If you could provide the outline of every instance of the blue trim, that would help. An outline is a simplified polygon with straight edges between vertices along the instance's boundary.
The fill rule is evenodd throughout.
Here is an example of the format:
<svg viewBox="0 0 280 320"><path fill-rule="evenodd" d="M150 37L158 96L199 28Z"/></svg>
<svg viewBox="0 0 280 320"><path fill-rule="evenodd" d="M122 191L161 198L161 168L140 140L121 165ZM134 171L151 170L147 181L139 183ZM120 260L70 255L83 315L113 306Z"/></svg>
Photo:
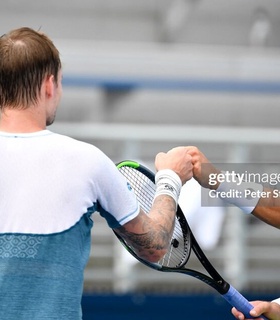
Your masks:
<svg viewBox="0 0 280 320"><path fill-rule="evenodd" d="M103 208L100 204L99 201L96 210L107 222L108 226L113 229L116 228L118 228L123 224L121 223L129 217L135 215L135 213L139 211L139 207L137 204L137 208L132 212L128 214L119 221L110 213Z"/></svg>
<svg viewBox="0 0 280 320"><path fill-rule="evenodd" d="M244 93L275 94L280 94L280 81L247 80L213 79L177 79L149 78L107 77L76 75L64 75L63 84L66 87L101 87L108 90L122 90L124 91L138 89L174 90L198 91L219 92Z"/></svg>

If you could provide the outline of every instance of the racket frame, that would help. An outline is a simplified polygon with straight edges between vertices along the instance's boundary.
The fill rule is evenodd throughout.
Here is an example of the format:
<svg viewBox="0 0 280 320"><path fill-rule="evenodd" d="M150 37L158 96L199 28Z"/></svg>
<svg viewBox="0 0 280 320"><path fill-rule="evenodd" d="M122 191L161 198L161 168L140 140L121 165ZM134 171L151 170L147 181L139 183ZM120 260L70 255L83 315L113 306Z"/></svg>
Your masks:
<svg viewBox="0 0 280 320"><path fill-rule="evenodd" d="M126 250L140 262L149 267L158 271L165 272L172 272L185 274L194 277L210 286L222 295L222 297L230 304L242 312L246 318L253 318L248 312L254 307L239 292L226 281L223 278L214 267L206 256L196 240L186 219L179 205L177 206L176 219L178 220L184 234L188 236L188 247L189 245L188 253L185 260L178 266L174 268L164 266L158 263L151 263L139 257L120 235L118 235L114 230L114 233ZM136 169L148 178L155 184L155 176L153 172L136 161L126 160L116 164L117 168L120 169L125 166ZM192 250L200 262L209 275L204 274L196 270L185 268L191 254ZM258 318L266 320L268 319L263 315Z"/></svg>

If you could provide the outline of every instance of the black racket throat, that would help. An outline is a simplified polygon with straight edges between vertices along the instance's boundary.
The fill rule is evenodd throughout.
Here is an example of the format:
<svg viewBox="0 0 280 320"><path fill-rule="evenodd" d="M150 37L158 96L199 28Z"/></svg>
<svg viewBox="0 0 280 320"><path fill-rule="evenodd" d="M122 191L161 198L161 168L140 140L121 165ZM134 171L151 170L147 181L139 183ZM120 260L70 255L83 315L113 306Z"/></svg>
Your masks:
<svg viewBox="0 0 280 320"><path fill-rule="evenodd" d="M180 225L184 231L185 235L188 239L186 251L187 252L187 258L184 263L176 268L165 268L164 266L158 271L165 271L181 273L187 274L200 280L204 282L212 287L220 293L225 294L229 290L229 285L221 276L213 266L202 250L195 237L179 205L178 205L176 217L180 220ZM199 260L209 275L208 276L196 270L190 269L185 267L191 255L192 250L196 256ZM171 245L176 242L176 238L171 239Z"/></svg>
<svg viewBox="0 0 280 320"><path fill-rule="evenodd" d="M186 274L196 278L206 283L222 294L228 292L229 288L229 284L223 279L210 262L200 247L193 234L184 214L178 204L175 222L174 230L168 251L164 257L157 263L151 263L139 257L120 235L115 232L116 236L127 250L137 259L143 264L159 271L168 272L174 272ZM127 160L117 164L118 168L132 188L138 200L141 207L147 215L152 207L155 191L155 177L154 173L145 167L134 161ZM185 266L190 258L191 251L193 251L208 274L208 276L198 271L186 268Z"/></svg>
<svg viewBox="0 0 280 320"><path fill-rule="evenodd" d="M205 255L204 253L197 242L192 232L191 233L192 248L195 254L204 267L205 269L212 278L208 277L207 277L203 274L196 271L195 272L197 278L203 281L207 284L211 286L215 289L221 294L223 294L227 293L229 289L229 285L221 276L213 266ZM190 270L191 273L194 270Z"/></svg>

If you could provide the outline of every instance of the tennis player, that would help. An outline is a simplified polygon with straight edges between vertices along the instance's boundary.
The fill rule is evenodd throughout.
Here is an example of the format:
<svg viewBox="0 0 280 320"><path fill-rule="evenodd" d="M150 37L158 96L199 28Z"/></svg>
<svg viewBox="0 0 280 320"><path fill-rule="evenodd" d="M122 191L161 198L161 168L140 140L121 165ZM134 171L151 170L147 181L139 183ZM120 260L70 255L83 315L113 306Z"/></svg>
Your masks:
<svg viewBox="0 0 280 320"><path fill-rule="evenodd" d="M50 131L46 128L53 123L62 93L62 73L59 52L50 39L43 33L25 27L11 31L0 38L0 236L0 319L16 320L78 320L82 319L81 302L83 286L83 273L89 257L93 213L97 211L107 220L108 225L126 239L145 260L156 261L165 253L172 235L175 212L181 186L192 177L191 157L185 148L179 147L168 152L158 154L155 160L158 177L171 187L164 190L160 185L157 190L153 206L149 215L143 213L126 181L116 168L113 162L96 147Z"/></svg>
<svg viewBox="0 0 280 320"><path fill-rule="evenodd" d="M221 181L224 173L214 166L198 148L194 146L188 146L186 148L192 157L193 171L193 175L202 187L216 190L216 193L222 192L226 195L228 191L235 189L242 194L244 194L245 190L250 190L250 193L255 192L256 197L248 197L248 199L244 197L223 197L223 200L228 202L240 208L246 213L251 213L261 220L275 227L280 228L280 197L274 196L277 195L273 191L253 182L249 183L234 184L234 182ZM262 314L271 320L280 320L280 298L270 302L266 301L255 301L251 302L254 307L250 313L254 319ZM244 320L245 318L243 314L234 308L233 307L232 313L238 320ZM210 177L215 177L215 181L211 181Z"/></svg>
<svg viewBox="0 0 280 320"><path fill-rule="evenodd" d="M221 172L218 168L215 168L201 151L196 147L190 146L185 148L192 157L193 169L193 173L194 177L202 187L215 190L217 195L227 195L229 191L234 190L240 192L241 197L236 197L232 196L228 197L226 196L222 197L223 200L235 205L240 208L246 213L250 213L268 224L280 229L280 195L274 191L254 182L242 183L238 181L234 183L233 179L226 179L226 173ZM246 198L246 190L249 190L250 194ZM213 180L209 178L213 176Z"/></svg>

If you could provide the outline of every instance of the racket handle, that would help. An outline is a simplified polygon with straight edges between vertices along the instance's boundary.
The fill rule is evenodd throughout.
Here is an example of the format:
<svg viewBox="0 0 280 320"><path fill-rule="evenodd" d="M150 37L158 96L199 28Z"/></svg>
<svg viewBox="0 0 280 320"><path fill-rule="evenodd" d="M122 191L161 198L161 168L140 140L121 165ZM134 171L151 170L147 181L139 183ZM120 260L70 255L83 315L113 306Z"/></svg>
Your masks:
<svg viewBox="0 0 280 320"><path fill-rule="evenodd" d="M238 310L243 313L246 319L250 319L254 318L250 315L249 311L253 309L253 305L251 305L247 299L234 288L231 285L227 293L222 295L226 301L227 301L234 307ZM260 318L265 320L269 320L264 316L262 315L257 318Z"/></svg>

